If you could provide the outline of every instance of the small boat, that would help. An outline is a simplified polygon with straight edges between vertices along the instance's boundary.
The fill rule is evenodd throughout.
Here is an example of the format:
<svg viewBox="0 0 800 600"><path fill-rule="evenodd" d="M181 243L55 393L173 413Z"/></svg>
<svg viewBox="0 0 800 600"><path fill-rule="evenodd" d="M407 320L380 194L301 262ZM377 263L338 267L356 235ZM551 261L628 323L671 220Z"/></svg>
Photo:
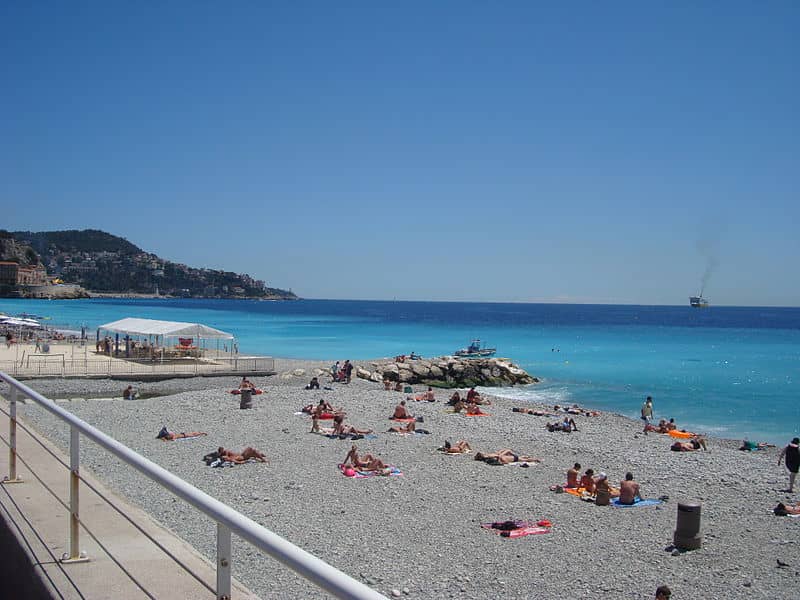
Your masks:
<svg viewBox="0 0 800 600"><path fill-rule="evenodd" d="M701 295L697 296L690 297L690 306L697 308L707 308L709 305L709 301Z"/></svg>
<svg viewBox="0 0 800 600"><path fill-rule="evenodd" d="M456 351L453 355L464 358L477 358L488 357L494 355L496 351L496 348L487 348L482 346L480 339L474 339L468 347Z"/></svg>

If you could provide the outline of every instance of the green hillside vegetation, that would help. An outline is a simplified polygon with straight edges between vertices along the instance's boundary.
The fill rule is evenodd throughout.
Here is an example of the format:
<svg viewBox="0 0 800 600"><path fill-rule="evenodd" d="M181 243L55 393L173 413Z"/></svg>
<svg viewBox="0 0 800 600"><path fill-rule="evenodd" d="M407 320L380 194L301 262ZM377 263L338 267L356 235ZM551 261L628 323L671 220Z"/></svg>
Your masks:
<svg viewBox="0 0 800 600"><path fill-rule="evenodd" d="M263 281L256 280L246 274L192 267L165 260L143 250L126 239L98 230L68 230L48 232L0 232L0 260L10 260L23 264L36 264L41 261L51 276L57 276L65 283L75 283L92 292L111 294L119 293L158 294L191 297L298 299L291 291L268 287Z"/></svg>

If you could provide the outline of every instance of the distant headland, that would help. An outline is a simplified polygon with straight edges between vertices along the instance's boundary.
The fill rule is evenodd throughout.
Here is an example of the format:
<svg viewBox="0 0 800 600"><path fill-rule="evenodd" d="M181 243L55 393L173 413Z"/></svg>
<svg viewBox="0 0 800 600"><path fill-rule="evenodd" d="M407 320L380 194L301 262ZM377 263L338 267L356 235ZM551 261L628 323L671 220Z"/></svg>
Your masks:
<svg viewBox="0 0 800 600"><path fill-rule="evenodd" d="M0 230L0 297L35 298L72 298L105 297L145 298L164 297L201 298L231 298L277 300L295 300L299 299L292 291L269 287L264 281L255 279L248 275L226 271L193 267L169 261L145 251L123 238L98 230L77 230L42 232Z"/></svg>

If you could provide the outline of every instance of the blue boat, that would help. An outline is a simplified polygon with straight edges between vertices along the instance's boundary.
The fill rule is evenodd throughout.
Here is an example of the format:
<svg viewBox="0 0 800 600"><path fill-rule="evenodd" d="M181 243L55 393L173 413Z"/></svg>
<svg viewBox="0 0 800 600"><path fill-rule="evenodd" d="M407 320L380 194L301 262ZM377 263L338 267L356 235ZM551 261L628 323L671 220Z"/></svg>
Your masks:
<svg viewBox="0 0 800 600"><path fill-rule="evenodd" d="M477 339L474 339L467 348L457 350L453 355L464 358L480 358L493 356L496 352L496 348L489 348L481 346L481 340Z"/></svg>

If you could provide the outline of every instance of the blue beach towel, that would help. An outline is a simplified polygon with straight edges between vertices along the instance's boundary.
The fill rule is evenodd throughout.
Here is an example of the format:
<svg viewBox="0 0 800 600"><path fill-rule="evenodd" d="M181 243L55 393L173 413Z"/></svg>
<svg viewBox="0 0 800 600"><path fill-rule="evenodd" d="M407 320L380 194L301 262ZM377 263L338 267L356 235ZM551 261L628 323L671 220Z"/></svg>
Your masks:
<svg viewBox="0 0 800 600"><path fill-rule="evenodd" d="M659 505L663 503L663 501L658 499L637 499L634 504L621 504L618 498L614 498L611 502L611 505L616 507L625 508Z"/></svg>

